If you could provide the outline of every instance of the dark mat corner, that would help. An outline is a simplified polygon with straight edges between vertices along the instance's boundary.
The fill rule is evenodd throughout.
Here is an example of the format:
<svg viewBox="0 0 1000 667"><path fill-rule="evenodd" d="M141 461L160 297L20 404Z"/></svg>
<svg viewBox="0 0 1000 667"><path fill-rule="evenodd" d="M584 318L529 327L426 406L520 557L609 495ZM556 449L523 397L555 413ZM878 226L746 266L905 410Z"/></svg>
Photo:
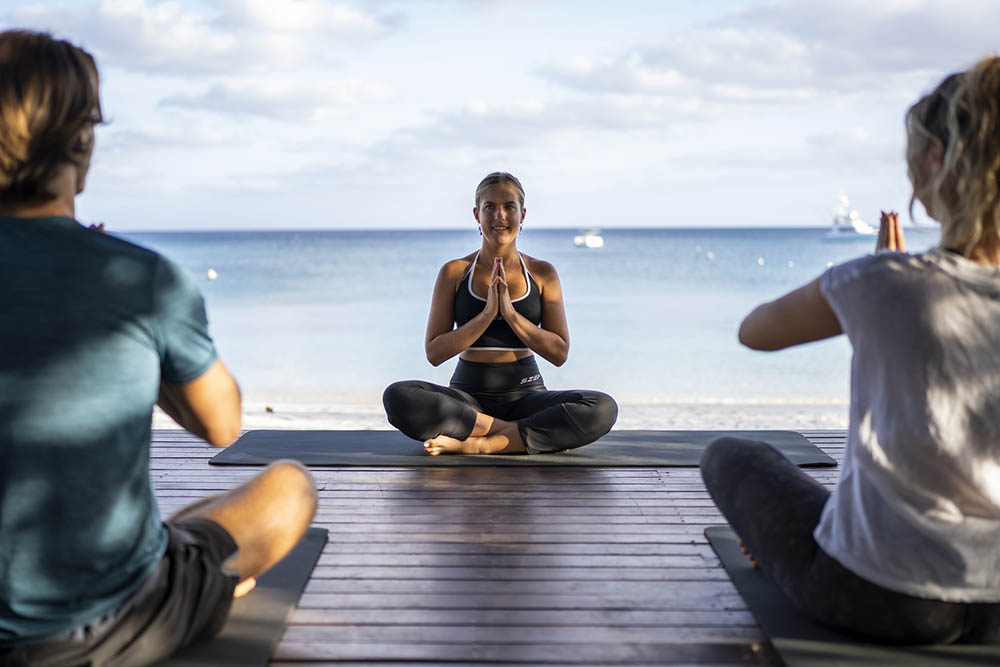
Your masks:
<svg viewBox="0 0 1000 667"><path fill-rule="evenodd" d="M565 453L524 455L426 456L421 444L394 430L253 430L246 433L209 461L214 465L266 465L280 458L296 459L306 465L323 466L411 467L506 466L661 467L696 467L705 448L712 440L726 435L766 441L779 449L794 463L801 466L835 466L836 462L797 432L784 430L737 431L681 430L614 430L594 443Z"/></svg>
<svg viewBox="0 0 1000 667"><path fill-rule="evenodd" d="M280 639L288 620L295 608L328 539L328 530L312 527L288 555L259 578L254 589L244 597L234 600L227 623L216 637L208 641L187 647L166 661L158 663L158 667L266 667Z"/></svg>
<svg viewBox="0 0 1000 667"><path fill-rule="evenodd" d="M863 640L837 633L822 626L799 614L773 583L758 570L754 569L738 547L737 538L729 526L714 526L705 529L704 533L757 622L786 667L880 667L888 665L904 667L955 667L975 665L1000 665L1000 646L968 645L893 646L868 643Z"/></svg>

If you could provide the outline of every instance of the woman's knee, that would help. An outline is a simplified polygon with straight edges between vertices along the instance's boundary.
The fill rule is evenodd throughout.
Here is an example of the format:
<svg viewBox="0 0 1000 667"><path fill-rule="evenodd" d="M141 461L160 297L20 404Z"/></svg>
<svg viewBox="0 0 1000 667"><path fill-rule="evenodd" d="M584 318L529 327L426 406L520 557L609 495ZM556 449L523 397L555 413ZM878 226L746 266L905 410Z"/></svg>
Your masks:
<svg viewBox="0 0 1000 667"><path fill-rule="evenodd" d="M619 410L617 402L609 395L601 392L590 392L590 398L592 402L592 427L598 438L608 433L617 421Z"/></svg>
<svg viewBox="0 0 1000 667"><path fill-rule="evenodd" d="M415 381L399 381L391 384L384 390L382 399L384 408L388 421L394 426L404 431L409 429L413 416L422 411L418 403L419 384Z"/></svg>
<svg viewBox="0 0 1000 667"><path fill-rule="evenodd" d="M763 463L763 459L773 458L775 454L782 456L767 443L730 436L723 436L712 441L706 448L701 457L699 466L702 472L703 477L716 476L722 472L743 469L747 466Z"/></svg>
<svg viewBox="0 0 1000 667"><path fill-rule="evenodd" d="M744 442L735 437L725 436L714 440L708 445L702 454L699 465L703 478L714 475L720 470L728 467L728 461L742 446Z"/></svg>
<svg viewBox="0 0 1000 667"><path fill-rule="evenodd" d="M387 414L392 414L405 411L405 407L412 395L412 383L409 381L398 381L387 386L383 393L382 398L383 405Z"/></svg>

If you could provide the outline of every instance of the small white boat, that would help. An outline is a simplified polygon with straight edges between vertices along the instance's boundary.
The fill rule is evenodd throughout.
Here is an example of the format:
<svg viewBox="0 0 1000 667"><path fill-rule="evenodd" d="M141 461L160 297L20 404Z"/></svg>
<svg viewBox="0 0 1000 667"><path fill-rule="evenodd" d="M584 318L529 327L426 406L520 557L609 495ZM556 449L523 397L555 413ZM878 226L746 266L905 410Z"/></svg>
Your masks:
<svg viewBox="0 0 1000 667"><path fill-rule="evenodd" d="M861 218L857 210L852 208L846 194L841 194L833 220L832 228L823 238L830 241L845 240L861 240L876 236L878 230Z"/></svg>
<svg viewBox="0 0 1000 667"><path fill-rule="evenodd" d="M604 240L599 229L587 229L582 231L574 237L574 245L577 247L594 248L593 249L604 247Z"/></svg>

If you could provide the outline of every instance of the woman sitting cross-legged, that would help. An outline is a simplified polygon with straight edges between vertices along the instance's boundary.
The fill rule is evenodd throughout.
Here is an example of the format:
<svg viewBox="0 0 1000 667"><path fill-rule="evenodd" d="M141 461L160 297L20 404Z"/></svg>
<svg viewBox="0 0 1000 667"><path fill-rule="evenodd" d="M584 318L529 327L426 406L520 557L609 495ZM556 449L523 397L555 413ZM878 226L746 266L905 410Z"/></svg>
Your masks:
<svg viewBox="0 0 1000 667"><path fill-rule="evenodd" d="M482 234L482 248L464 257L449 261L440 270L434 290L424 343L428 360L436 366L456 355L461 355L448 388L422 381L395 382L384 391L383 402L389 422L410 437L424 442L427 454L504 454L557 452L586 445L606 434L617 419L617 403L607 394L585 390L547 391L534 358L535 352L559 367L568 359L569 337L558 275L550 263L518 253L516 242L525 215L523 187L515 177L502 171L487 175L477 188L473 213Z"/></svg>
<svg viewBox="0 0 1000 667"><path fill-rule="evenodd" d="M903 253L896 215L884 215L878 253L834 266L813 282L751 312L740 328L740 341L754 349L773 350L845 333L853 346L850 422L842 471L832 494L765 443L726 438L712 443L701 461L706 487L753 559L800 611L831 628L887 643L1000 642L1000 58L991 56L967 72L952 75L911 107L906 117L908 169L915 199L941 224L941 246L916 255Z"/></svg>

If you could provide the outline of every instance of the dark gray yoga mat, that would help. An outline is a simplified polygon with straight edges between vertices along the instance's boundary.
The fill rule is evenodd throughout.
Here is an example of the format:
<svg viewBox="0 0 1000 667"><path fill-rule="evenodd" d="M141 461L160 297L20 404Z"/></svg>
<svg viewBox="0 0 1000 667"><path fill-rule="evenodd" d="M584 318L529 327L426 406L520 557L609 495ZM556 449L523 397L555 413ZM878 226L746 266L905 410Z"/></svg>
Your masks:
<svg viewBox="0 0 1000 667"><path fill-rule="evenodd" d="M422 444L394 430L318 431L272 430L256 430L248 432L209 461L214 465L265 465L278 459L291 458L312 466L561 466L602 467L696 467L704 448L714 439L726 435L763 440L773 445L799 466L836 466L835 461L813 445L801 434L790 431L718 431L614 430L595 443L563 453L524 455L427 456Z"/></svg>
<svg viewBox="0 0 1000 667"><path fill-rule="evenodd" d="M749 607L755 619L778 653L786 667L872 667L890 665L913 667L955 667L973 665L1000 665L1000 646L970 645L891 646L873 644L834 632L799 614L773 583L758 570L754 569L738 547L736 535L727 525L705 528L705 534L739 592Z"/></svg>
<svg viewBox="0 0 1000 667"><path fill-rule="evenodd" d="M227 622L219 634L211 640L187 647L168 660L158 663L158 667L265 667L279 641L288 620L295 608L328 539L328 530L310 527L295 548L283 559L259 578L254 589L244 597L234 600Z"/></svg>

